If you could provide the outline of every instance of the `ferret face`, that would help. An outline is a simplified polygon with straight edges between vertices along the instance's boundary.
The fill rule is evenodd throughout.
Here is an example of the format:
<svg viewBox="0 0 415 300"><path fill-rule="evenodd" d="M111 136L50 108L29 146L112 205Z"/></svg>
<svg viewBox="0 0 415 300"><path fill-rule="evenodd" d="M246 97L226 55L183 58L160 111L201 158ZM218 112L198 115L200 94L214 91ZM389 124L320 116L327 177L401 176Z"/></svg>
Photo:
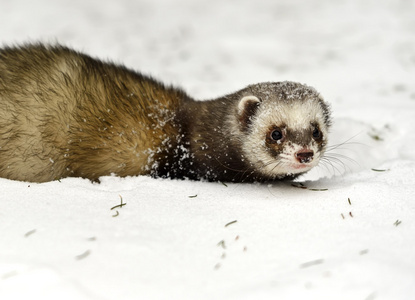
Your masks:
<svg viewBox="0 0 415 300"><path fill-rule="evenodd" d="M330 123L328 110L327 106L317 92L310 88L299 84L289 83L287 87L280 84L275 92L265 94L260 92L242 97L238 104L239 119L242 132L245 134L245 139L241 141L244 154L256 170L265 178L271 179L297 175L308 171L317 165L325 150L327 142L328 128Z"/></svg>

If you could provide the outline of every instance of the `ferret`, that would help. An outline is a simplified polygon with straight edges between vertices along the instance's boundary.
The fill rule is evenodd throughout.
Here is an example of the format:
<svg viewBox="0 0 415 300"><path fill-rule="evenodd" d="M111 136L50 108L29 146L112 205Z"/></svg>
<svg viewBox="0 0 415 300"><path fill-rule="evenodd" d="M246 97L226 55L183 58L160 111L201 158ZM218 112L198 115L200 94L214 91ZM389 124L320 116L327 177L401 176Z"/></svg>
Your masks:
<svg viewBox="0 0 415 300"><path fill-rule="evenodd" d="M293 178L308 171L318 164L326 149L328 132L331 123L329 106L314 88L296 82L274 82L254 84L228 95L209 101L196 101L179 88L166 85L150 77L110 62L104 62L60 45L29 44L19 47L6 47L0 50L0 177L21 181L42 182L57 180L66 177L83 177L94 181L103 176L114 175L123 176L149 175L156 178L169 178L231 182L260 182Z"/></svg>

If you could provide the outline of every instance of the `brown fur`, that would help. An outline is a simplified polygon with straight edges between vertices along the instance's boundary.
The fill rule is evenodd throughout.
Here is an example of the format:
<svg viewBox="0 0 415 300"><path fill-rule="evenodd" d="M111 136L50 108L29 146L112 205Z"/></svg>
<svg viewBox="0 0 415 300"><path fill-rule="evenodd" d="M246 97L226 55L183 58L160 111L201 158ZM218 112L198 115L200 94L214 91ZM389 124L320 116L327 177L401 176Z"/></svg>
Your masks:
<svg viewBox="0 0 415 300"><path fill-rule="evenodd" d="M246 89L213 101L196 102L179 89L166 86L159 82L118 65L103 62L61 46L48 46L37 44L0 50L0 177L17 180L43 182L70 176L77 176L96 180L101 176L113 174L123 176L148 174L157 177L183 178L236 181L266 179L245 160L241 150L241 136L232 131L231 123L239 122L241 129L246 131L256 110L256 104L248 106L241 116L237 117L237 104ZM234 121L228 116L236 116Z"/></svg>
<svg viewBox="0 0 415 300"><path fill-rule="evenodd" d="M150 173L145 167L152 164L163 153L145 153L146 149L156 148L167 137L177 135L177 130L169 120L173 117L175 111L187 97L183 92L170 88L119 66L103 63L63 47L50 48L42 45L35 45L22 48L6 48L0 52L0 176L12 179L43 182L69 176L79 176L93 179L113 173L124 176ZM148 116L153 115L157 117L156 121Z"/></svg>

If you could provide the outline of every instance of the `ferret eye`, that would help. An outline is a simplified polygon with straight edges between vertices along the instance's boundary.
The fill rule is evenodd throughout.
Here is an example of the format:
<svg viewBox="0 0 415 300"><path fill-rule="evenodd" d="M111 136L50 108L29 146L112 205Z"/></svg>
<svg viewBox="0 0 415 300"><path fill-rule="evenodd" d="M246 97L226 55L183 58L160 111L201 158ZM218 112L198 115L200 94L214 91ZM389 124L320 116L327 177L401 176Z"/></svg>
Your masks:
<svg viewBox="0 0 415 300"><path fill-rule="evenodd" d="M283 137L283 135L280 129L275 129L277 130L273 130L271 133L271 136L272 140L277 141L282 139Z"/></svg>
<svg viewBox="0 0 415 300"><path fill-rule="evenodd" d="M321 137L321 133L319 129L317 128L314 129L312 134L315 139L319 139Z"/></svg>

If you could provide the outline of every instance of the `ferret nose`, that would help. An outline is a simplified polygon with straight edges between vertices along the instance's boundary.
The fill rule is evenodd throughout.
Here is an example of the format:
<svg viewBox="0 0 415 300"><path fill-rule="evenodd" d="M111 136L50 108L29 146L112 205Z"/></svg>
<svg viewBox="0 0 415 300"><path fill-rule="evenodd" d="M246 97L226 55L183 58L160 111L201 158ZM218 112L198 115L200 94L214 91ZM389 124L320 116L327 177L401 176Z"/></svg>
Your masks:
<svg viewBox="0 0 415 300"><path fill-rule="evenodd" d="M314 152L311 150L307 149L303 149L299 151L295 154L295 156L298 162L303 163L308 163L312 161L313 160Z"/></svg>

